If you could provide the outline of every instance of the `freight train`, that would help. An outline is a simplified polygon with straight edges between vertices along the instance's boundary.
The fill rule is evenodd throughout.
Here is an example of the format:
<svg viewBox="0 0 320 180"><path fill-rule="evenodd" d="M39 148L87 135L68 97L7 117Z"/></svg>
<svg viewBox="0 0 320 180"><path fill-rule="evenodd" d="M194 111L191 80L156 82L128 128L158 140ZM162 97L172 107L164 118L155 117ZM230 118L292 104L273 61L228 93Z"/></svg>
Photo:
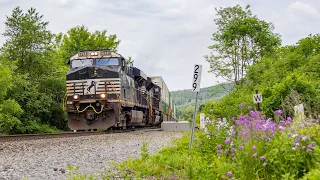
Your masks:
<svg viewBox="0 0 320 180"><path fill-rule="evenodd" d="M161 76L149 77L140 69L130 64L126 64L126 59L120 54L109 49L101 50L83 50L77 53L69 59L70 68L66 75L66 86L65 107L68 115L68 127L72 130L107 129L111 128L124 129L134 127L158 126L164 121L177 121L175 101L173 101L168 88Z"/></svg>

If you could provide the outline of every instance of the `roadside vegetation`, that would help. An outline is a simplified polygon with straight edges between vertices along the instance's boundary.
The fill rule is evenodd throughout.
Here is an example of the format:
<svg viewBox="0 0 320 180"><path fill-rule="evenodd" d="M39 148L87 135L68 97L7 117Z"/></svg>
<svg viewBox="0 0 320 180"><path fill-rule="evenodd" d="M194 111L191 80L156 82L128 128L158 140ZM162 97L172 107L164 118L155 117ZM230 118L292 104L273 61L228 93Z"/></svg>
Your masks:
<svg viewBox="0 0 320 180"><path fill-rule="evenodd" d="M316 180L320 175L320 150L319 146L320 140L320 129L319 120L306 118L302 116L298 118L284 117L281 110L276 110L274 119L261 114L261 112L252 110L251 105L247 108L240 104L238 108L243 112L250 110L248 114L241 113L240 115L230 120L226 121L219 119L208 124L206 133L198 130L195 135L195 140L191 151L189 147L190 134L186 132L183 138L175 140L171 146L165 147L160 151L154 154L149 154L146 142L141 147L141 157L136 159L130 158L122 163L114 163L115 173L106 173L102 175L102 179L113 179L117 178L134 179L232 179L287 179ZM96 177L76 173L70 167L70 179L76 180L85 179L101 179Z"/></svg>
<svg viewBox="0 0 320 180"><path fill-rule="evenodd" d="M276 118L272 120L256 111L251 110L249 114L242 114L230 121L223 122L222 120L214 121L208 126L208 134L198 131L196 132L196 140L192 150L189 150L189 134L187 134L181 139L175 142L173 146L165 148L155 155L149 156L146 152L140 159L129 159L117 166L121 173L119 176L129 178L148 178L152 177L168 179L316 179L320 176L319 172L320 148L319 150L320 136L319 132L320 128L318 120L310 119L303 120L289 117L284 118L280 109L276 111Z"/></svg>

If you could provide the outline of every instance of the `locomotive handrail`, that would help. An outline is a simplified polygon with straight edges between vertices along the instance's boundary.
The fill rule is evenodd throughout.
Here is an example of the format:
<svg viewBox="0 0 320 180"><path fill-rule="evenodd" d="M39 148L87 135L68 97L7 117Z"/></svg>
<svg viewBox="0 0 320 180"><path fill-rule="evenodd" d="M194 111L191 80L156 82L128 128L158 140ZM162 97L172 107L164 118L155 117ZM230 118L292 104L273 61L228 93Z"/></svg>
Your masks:
<svg viewBox="0 0 320 180"><path fill-rule="evenodd" d="M67 99L68 95L67 97L68 91L70 88L71 90L71 84L69 84L66 91L65 95L63 99L62 106L62 110L65 111L66 107L66 103Z"/></svg>
<svg viewBox="0 0 320 180"><path fill-rule="evenodd" d="M91 105L91 102L90 105L89 105L84 109L80 111L78 108L79 107L76 107L78 112L82 113L83 112L89 108L89 107L93 107L91 108L93 109L95 113L99 114L102 113L104 105L101 105L101 109L100 112L97 112L95 108Z"/></svg>
<svg viewBox="0 0 320 180"><path fill-rule="evenodd" d="M113 90L115 93L119 102L118 104L119 116L121 114L121 110L120 110L122 105L121 104L121 100L117 90L115 89L114 84L113 82L109 81L109 82L112 86Z"/></svg>

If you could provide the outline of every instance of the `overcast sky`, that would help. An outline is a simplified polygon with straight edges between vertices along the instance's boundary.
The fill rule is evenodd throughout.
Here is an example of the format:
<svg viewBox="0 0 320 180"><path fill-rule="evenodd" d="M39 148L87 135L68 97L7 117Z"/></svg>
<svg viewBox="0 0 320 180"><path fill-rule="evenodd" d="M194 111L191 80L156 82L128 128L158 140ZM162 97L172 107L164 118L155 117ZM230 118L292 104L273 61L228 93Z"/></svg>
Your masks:
<svg viewBox="0 0 320 180"><path fill-rule="evenodd" d="M35 7L40 14L44 15L44 20L50 22L48 27L53 33L65 32L72 27L83 24L88 27L90 31L107 29L110 34L117 34L121 41L118 52L126 57L132 56L135 61L134 65L141 69L149 76L162 76L171 91L191 88L192 73L194 64L198 63L203 65L203 73L201 83L201 87L206 87L214 85L221 81L208 72L209 65L202 56L209 54L208 46L212 43L210 39L212 34L216 29L214 22L215 14L214 8L230 6L238 4L242 5L251 4L253 14L266 21L271 22L275 25L275 32L280 33L283 44L292 44L311 33L317 33L320 28L320 1L302 0L298 1L292 0L201 0L194 1L180 0L65 0L0 0L0 32L3 33L4 29L4 23L6 15L10 16L13 8L19 6L25 11L31 7ZM3 44L3 38L0 36L0 43Z"/></svg>

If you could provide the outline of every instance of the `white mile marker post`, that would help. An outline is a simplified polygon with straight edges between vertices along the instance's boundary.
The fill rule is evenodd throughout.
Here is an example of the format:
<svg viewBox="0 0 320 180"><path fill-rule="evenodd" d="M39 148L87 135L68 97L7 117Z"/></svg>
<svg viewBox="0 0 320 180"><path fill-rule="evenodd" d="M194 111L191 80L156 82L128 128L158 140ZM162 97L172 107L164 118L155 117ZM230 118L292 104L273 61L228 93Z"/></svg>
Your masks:
<svg viewBox="0 0 320 180"><path fill-rule="evenodd" d="M192 149L192 145L194 137L195 122L197 109L198 94L200 90L201 75L202 69L202 65L195 64L197 65L194 66L194 70L192 83L192 87L191 91L194 92L196 92L196 96L194 112L193 116L192 129L190 140L189 150L190 149Z"/></svg>

